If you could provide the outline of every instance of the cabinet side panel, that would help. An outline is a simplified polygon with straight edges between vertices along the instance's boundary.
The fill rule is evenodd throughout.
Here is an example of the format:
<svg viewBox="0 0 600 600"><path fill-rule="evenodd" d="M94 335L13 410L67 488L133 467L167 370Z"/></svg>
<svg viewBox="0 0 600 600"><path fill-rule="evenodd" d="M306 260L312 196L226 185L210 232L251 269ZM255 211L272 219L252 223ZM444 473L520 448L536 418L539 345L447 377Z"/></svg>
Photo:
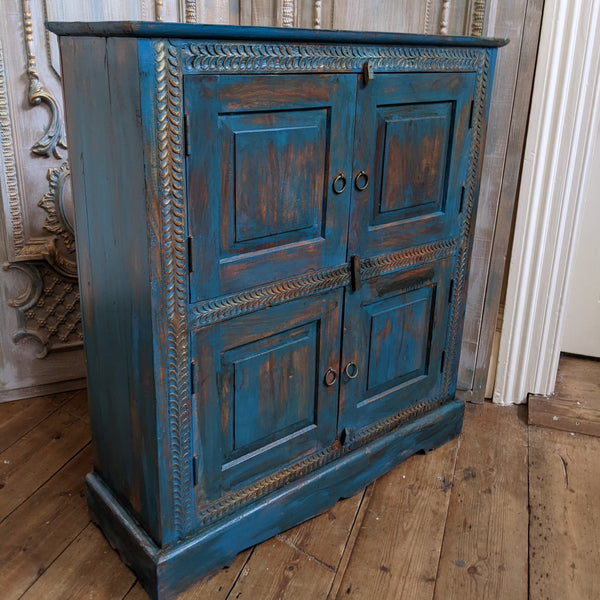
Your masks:
<svg viewBox="0 0 600 600"><path fill-rule="evenodd" d="M139 104L140 99L137 68L137 45L134 39L61 38L64 89L75 206L76 235L89 388L89 398L96 471L155 538L160 539L156 458L157 454L152 332L144 173Z"/></svg>

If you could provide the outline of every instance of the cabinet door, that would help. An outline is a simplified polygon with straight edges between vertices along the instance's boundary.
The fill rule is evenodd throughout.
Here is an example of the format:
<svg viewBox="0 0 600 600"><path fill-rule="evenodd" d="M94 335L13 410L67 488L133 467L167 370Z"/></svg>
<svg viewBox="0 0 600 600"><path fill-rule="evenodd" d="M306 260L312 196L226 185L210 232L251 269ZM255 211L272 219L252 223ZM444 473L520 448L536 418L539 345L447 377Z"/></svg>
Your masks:
<svg viewBox="0 0 600 600"><path fill-rule="evenodd" d="M192 238L191 301L212 298L312 270L344 263L346 255L350 186L343 183L350 172L356 84L354 75L246 75L186 76L184 90L188 137L187 148L187 194L189 202L189 231Z"/></svg>
<svg viewBox="0 0 600 600"><path fill-rule="evenodd" d="M329 368L337 371L341 339L340 323L342 290L334 291L263 310L200 329L193 335L192 344L194 351L194 394L196 409L196 450L200 464L197 498L200 506L231 490L252 482L332 443L335 439L339 388L337 378L328 377L329 386L324 382Z"/></svg>
<svg viewBox="0 0 600 600"><path fill-rule="evenodd" d="M470 119L475 80L474 73L406 73L402 74L377 74L368 84L359 83L357 96L355 153L353 171L354 177L349 254L370 256L452 237L458 234L462 195L468 161L468 144L470 137Z"/></svg>
<svg viewBox="0 0 600 600"><path fill-rule="evenodd" d="M452 257L367 280L358 291L347 290L345 300L339 429L355 429L397 413L411 406L436 395L441 389L444 364L443 354L446 338L450 296Z"/></svg>

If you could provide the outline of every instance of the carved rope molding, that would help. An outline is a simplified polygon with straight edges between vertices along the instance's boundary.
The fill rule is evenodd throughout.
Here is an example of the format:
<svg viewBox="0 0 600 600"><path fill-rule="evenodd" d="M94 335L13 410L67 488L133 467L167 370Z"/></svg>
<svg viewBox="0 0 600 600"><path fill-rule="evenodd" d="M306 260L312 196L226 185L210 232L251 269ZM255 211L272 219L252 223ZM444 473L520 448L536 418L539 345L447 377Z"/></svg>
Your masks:
<svg viewBox="0 0 600 600"><path fill-rule="evenodd" d="M183 68L186 73L211 72L320 72L324 71L343 72L360 72L365 61L370 59L375 70L383 72L388 71L474 71L479 67L481 52L473 48L403 47L389 47L341 45L337 46L314 44L264 44L225 42L200 42L185 44L182 49L183 61Z"/></svg>
<svg viewBox="0 0 600 600"><path fill-rule="evenodd" d="M25 244L25 240L22 219L21 220L19 193L14 145L8 101L8 92L4 62L3 46L0 39L0 128L1 154L7 191L12 230L13 243L17 253Z"/></svg>
<svg viewBox="0 0 600 600"><path fill-rule="evenodd" d="M296 0L281 0L281 26L290 28L295 26L296 22L297 11Z"/></svg>
<svg viewBox="0 0 600 600"><path fill-rule="evenodd" d="M192 308L190 316L190 327L199 327L208 325L289 301L293 299L312 295L347 285L351 282L350 266L346 263L273 283L199 303ZM435 242L412 248L365 259L361 264L361 278L365 280L377 276L404 268L450 256L457 245L458 238Z"/></svg>
<svg viewBox="0 0 600 600"><path fill-rule="evenodd" d="M188 529L193 513L194 500L191 480L192 466L191 439L191 413L189 385L187 311L187 281L188 277L186 257L183 138L182 78L179 51L166 41L160 41L155 44L155 67L157 122L159 194L161 213L161 245L164 255L162 275L165 289L167 330L167 354L166 377L169 428L174 528L177 535L181 535Z"/></svg>

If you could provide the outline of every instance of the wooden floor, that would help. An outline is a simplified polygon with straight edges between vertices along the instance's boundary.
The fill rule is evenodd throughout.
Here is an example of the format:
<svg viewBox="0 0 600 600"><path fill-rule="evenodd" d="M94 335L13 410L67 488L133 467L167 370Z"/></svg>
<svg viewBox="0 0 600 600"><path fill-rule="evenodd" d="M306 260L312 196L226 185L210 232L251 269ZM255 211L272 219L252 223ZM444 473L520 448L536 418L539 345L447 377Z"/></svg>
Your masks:
<svg viewBox="0 0 600 600"><path fill-rule="evenodd" d="M600 438L527 425L526 407L503 407L468 404L462 438L426 455L416 455L354 497L340 502L326 513L238 555L232 566L183 594L180 600L365 599L428 600L474 599L593 600L600 598ZM85 393L80 391L0 405L0 599L5 600L148 599L133 573L125 567L87 516L82 482L92 463Z"/></svg>

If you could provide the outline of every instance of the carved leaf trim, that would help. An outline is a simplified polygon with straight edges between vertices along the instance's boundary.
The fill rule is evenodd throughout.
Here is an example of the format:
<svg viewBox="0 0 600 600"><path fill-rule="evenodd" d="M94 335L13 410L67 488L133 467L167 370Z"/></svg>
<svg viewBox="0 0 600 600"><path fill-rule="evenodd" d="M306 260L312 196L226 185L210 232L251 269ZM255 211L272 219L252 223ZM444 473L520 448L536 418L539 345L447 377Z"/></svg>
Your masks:
<svg viewBox="0 0 600 600"><path fill-rule="evenodd" d="M291 278L196 304L191 310L190 323L192 327L204 326L235 317L294 299L334 289L349 284L351 280L350 266L346 264L324 269L297 277ZM361 264L361 278L366 279L421 263L440 259L451 255L458 243L457 237L452 239L435 242L397 252L380 255L366 260Z"/></svg>
<svg viewBox="0 0 600 600"><path fill-rule="evenodd" d="M186 72L239 72L252 71L263 72L360 71L365 60L371 60L374 70L383 71L473 71L479 66L481 54L479 50L470 48L402 47L389 47L309 44L264 44L224 42L199 42L186 44L182 49L183 67Z"/></svg>
<svg viewBox="0 0 600 600"><path fill-rule="evenodd" d="M167 333L167 355L166 376L172 486L172 498L174 514L174 527L176 534L181 535L187 530L193 513L193 492L191 482L191 412L189 386L187 311L187 283L184 182L182 116L182 83L179 53L169 42L160 41L155 44L155 61L159 186L159 196L161 211L161 245L164 255L162 273L165 289Z"/></svg>
<svg viewBox="0 0 600 600"><path fill-rule="evenodd" d="M446 399L442 396L437 395L405 410L374 423L368 425L354 432L343 446L337 441L330 446L246 487L228 494L199 511L201 525L207 525L235 511L274 490L279 488L332 462L338 458L369 443L402 425L414 420L441 405Z"/></svg>

